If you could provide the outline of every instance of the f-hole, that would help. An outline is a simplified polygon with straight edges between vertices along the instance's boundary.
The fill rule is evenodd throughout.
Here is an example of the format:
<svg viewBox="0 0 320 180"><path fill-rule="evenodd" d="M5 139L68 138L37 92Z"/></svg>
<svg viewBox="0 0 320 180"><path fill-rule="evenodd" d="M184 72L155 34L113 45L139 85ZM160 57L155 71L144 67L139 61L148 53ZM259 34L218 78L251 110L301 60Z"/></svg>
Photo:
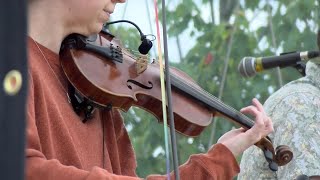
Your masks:
<svg viewBox="0 0 320 180"><path fill-rule="evenodd" d="M132 85L130 84L133 84L144 89L152 89L153 87L153 86L152 82L148 81L148 85L145 85L137 81L130 79L128 80L127 81L127 87L132 90Z"/></svg>

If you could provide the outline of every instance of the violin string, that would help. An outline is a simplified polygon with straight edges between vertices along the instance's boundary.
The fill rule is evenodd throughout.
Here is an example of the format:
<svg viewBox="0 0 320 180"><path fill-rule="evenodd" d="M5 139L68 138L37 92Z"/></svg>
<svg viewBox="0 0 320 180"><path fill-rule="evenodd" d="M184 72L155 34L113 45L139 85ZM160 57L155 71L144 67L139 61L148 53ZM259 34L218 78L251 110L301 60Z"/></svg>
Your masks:
<svg viewBox="0 0 320 180"><path fill-rule="evenodd" d="M205 97L207 97L211 100L218 103L218 105L222 106L223 108L236 113L244 119L247 123L251 124L252 122L252 120L242 113L232 107L225 104L219 100L219 99L208 92L200 87L195 83L191 81L192 82L185 82L180 78L173 74L170 75L176 80L176 83L178 83L182 86L187 86L187 88L191 88L193 90L197 92L201 95ZM137 57L130 56L130 53L123 53L131 57L132 57L135 61ZM145 64L143 63L135 62L138 64ZM133 52L134 51L130 49L126 49L128 50Z"/></svg>
<svg viewBox="0 0 320 180"><path fill-rule="evenodd" d="M193 88L195 87L193 86L188 86L190 87L194 90L198 92L201 92L199 93L206 97L209 97L209 99L217 103L224 108L232 112L233 112L242 117L242 119L248 123L248 124L252 124L253 122L252 120L242 113L232 107L228 105L227 105L220 100L216 97L206 91L202 89L201 90Z"/></svg>
<svg viewBox="0 0 320 180"><path fill-rule="evenodd" d="M195 87L193 86L188 86L192 89L198 92L205 97L209 97L209 99L217 103L224 108L235 113L243 118L247 123L251 124L253 121L249 118L237 110L232 107L227 105L217 98L206 91L202 89L201 90L193 88Z"/></svg>
<svg viewBox="0 0 320 180"><path fill-rule="evenodd" d="M175 75L173 74L170 75L173 77L173 80L177 80L175 82L180 84L182 86L187 86L187 88L190 88L196 92L197 92L203 96L208 98L213 101L218 103L218 105L222 106L224 108L234 112L241 116L247 123L251 124L253 121L245 115L238 111L232 107L225 104L220 100L211 94L200 87L196 84L192 82L183 82L183 80Z"/></svg>
<svg viewBox="0 0 320 180"><path fill-rule="evenodd" d="M128 49L125 49L133 52L135 52L133 53L135 54L129 53L125 51L122 52L123 54L128 56L134 60L136 60L137 61L139 57L136 57L140 55L140 52ZM137 62L136 63L140 65L144 65L146 63ZM148 55L142 55L144 56L148 59L151 57Z"/></svg>
<svg viewBox="0 0 320 180"><path fill-rule="evenodd" d="M211 94L197 85L197 84L191 81L192 82L185 82L180 78L173 74L171 74L172 78L173 76L175 80L176 78L176 83L178 83L182 86L187 86L187 88L191 88L193 90L197 92L201 95L205 97L208 97L209 99L218 103L218 105L222 106L223 108L228 110L234 112L243 117L244 120L251 124L252 122L253 121L242 113L232 107L225 104L220 100L216 97ZM132 57L135 61L137 57L134 57L130 56L130 53L123 53L131 57ZM138 64L145 64L143 63L135 62ZM128 50L133 52L134 51L130 49L126 49Z"/></svg>
<svg viewBox="0 0 320 180"><path fill-rule="evenodd" d="M173 73L172 76L177 80L176 82L181 84L179 85L185 86L185 85L189 88L190 88L203 95L204 96L209 97L209 98L214 100L220 104L218 105L224 106L224 107L233 111L237 111L237 110L222 103L221 100L220 100L205 90L200 87L196 84L192 82L183 82L183 80L175 75Z"/></svg>
<svg viewBox="0 0 320 180"><path fill-rule="evenodd" d="M58 82L58 84L61 86L62 90L66 93L69 103L70 101L66 88L65 88L55 72L54 71L46 57L36 41L32 39L35 44L42 55L44 59L49 67L49 68L55 77Z"/></svg>
<svg viewBox="0 0 320 180"><path fill-rule="evenodd" d="M217 104L223 107L223 108L236 113L244 119L247 123L251 124L253 121L248 117L242 113L230 106L222 102L218 98L214 96L210 93L203 89L195 83L191 81L189 82L185 82L180 78L173 74L170 75L175 79L172 80L176 80L176 83L178 83L182 86L187 86L187 88L191 88L193 90L197 92L201 95L208 98L213 101L219 103ZM137 56L132 56L133 55L131 54L124 51L124 54L127 55L135 60L137 60ZM139 54L139 52L131 49L126 48L126 50L130 52L134 52L134 55ZM145 63L135 62L138 64L143 64ZM147 56L148 58L151 56Z"/></svg>
<svg viewBox="0 0 320 180"><path fill-rule="evenodd" d="M222 102L214 96L213 96L204 90L203 89L199 90L200 89L195 89L195 87L193 86L187 86L197 92L201 95L205 97L210 99L210 100L219 104L216 104L223 108L236 113L243 118L243 120L250 124L252 123L252 120L251 120L246 116L242 114L242 113L227 105ZM185 84L181 83L183 84L179 83L183 86Z"/></svg>

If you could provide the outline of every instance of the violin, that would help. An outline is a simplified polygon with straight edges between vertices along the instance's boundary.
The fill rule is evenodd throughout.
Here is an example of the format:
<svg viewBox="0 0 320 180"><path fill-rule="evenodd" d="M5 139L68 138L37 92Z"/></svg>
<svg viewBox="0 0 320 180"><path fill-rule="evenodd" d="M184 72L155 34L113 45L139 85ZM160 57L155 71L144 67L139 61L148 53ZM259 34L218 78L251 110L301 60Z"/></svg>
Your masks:
<svg viewBox="0 0 320 180"><path fill-rule="evenodd" d="M61 66L67 78L76 91L87 100L95 107L109 108L111 107L120 109L126 112L132 106L137 106L151 113L161 122L163 118L160 81L160 70L159 66L156 62L148 63L147 57L143 55L136 56L121 46L121 41L106 31L102 30L99 34L90 37L74 34L65 39L60 52ZM175 68L170 68L170 75L172 88L173 110L175 122L175 130L180 133L187 136L198 136L212 121L213 116L221 116L237 124L246 129L250 128L254 125L254 121L238 111L224 103L214 96L204 90L192 80L189 76ZM278 146L275 150L269 137L265 137L255 144L258 147L262 150L271 170L276 171L278 166L282 166L291 161L293 154L291 150L286 145Z"/></svg>

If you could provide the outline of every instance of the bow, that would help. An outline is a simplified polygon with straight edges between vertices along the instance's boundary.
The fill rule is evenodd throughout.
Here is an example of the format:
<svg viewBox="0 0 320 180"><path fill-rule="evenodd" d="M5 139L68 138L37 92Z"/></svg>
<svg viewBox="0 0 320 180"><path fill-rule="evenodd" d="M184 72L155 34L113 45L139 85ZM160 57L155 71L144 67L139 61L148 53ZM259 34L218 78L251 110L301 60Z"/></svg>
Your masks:
<svg viewBox="0 0 320 180"><path fill-rule="evenodd" d="M163 23L162 21L163 32L163 36L164 52L165 60L164 62L165 66L163 69L163 63L161 49L160 37L160 33L158 13L157 0L154 0L155 11L156 17L157 35L158 51L159 55L160 73L161 83L162 99L163 119L165 139L166 156L167 174L168 179L170 180L170 166L169 159L170 161L169 152L169 141L167 127L167 120L166 103L168 107L169 122L170 130L171 143L174 169L175 179L180 180L178 166L178 157L176 141L174 122L174 118L172 104L171 88L170 73L168 53L167 37L166 16L166 4L165 0L162 0L162 15ZM164 78L166 81L166 91L164 88ZM161 70L165 70L164 72ZM165 78L164 76L165 73Z"/></svg>

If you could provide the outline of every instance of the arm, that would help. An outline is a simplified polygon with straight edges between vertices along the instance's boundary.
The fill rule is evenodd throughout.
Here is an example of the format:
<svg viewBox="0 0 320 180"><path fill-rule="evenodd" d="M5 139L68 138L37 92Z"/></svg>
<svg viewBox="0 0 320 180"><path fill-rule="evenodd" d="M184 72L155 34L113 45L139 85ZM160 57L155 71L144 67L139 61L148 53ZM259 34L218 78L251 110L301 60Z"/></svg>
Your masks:
<svg viewBox="0 0 320 180"><path fill-rule="evenodd" d="M273 131L273 125L271 120L266 114L261 104L257 99L253 99L253 105L241 109L241 112L250 114L255 117L255 123L253 127L248 130L244 130L243 128L232 130L225 134L218 140L218 144L214 145L210 151L204 155L195 155L191 156L188 162L184 165L180 167L180 173L181 179L191 180L196 179L231 179L239 172L239 168L235 159L235 157L264 137L268 134ZM157 178L161 179L160 177Z"/></svg>
<svg viewBox="0 0 320 180"><path fill-rule="evenodd" d="M239 172L239 168L236 160L232 153L224 144L218 143L211 148L208 153L204 154L199 154L190 156L189 160L183 165L179 167L180 178L183 180L193 180L198 179L196 180L204 179L202 180L212 179L223 180L228 179L232 179ZM152 175L153 176L148 176L147 180L162 180L166 179L166 176ZM171 179L174 179L174 175L175 174L171 173Z"/></svg>

